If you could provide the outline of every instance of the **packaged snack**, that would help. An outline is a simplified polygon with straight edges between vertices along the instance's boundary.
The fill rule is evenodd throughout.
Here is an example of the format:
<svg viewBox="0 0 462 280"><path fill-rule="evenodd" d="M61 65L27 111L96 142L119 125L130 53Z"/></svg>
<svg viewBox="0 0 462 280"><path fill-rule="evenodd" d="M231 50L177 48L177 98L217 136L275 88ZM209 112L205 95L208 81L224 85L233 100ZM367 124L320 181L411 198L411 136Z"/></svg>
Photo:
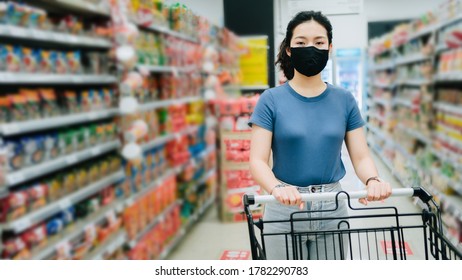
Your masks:
<svg viewBox="0 0 462 280"><path fill-rule="evenodd" d="M64 223L62 219L58 216L49 220L46 225L47 233L48 236L56 235L64 229Z"/></svg>
<svg viewBox="0 0 462 280"><path fill-rule="evenodd" d="M24 167L24 152L23 147L20 141L16 140L10 140L6 141L5 146L7 151L8 161L8 169L11 170L17 170L23 167Z"/></svg>
<svg viewBox="0 0 462 280"><path fill-rule="evenodd" d="M76 51L72 52L68 52L67 55L67 62L69 73L71 73L76 74L81 73L81 52L79 51Z"/></svg>
<svg viewBox="0 0 462 280"><path fill-rule="evenodd" d="M22 216L27 213L28 194L26 190L20 190L22 191L17 191L10 193L7 199L7 212L6 219L7 221L11 221L16 219Z"/></svg>
<svg viewBox="0 0 462 280"><path fill-rule="evenodd" d="M18 46L6 45L6 49L7 53L6 58L6 70L9 72L19 72L21 68L22 49Z"/></svg>
<svg viewBox="0 0 462 280"><path fill-rule="evenodd" d="M89 92L90 99L91 101L90 108L93 110L97 110L102 108L103 106L103 99L99 92L100 91L98 91L94 89L90 89Z"/></svg>
<svg viewBox="0 0 462 280"><path fill-rule="evenodd" d="M84 168L78 168L76 171L76 184L77 188L82 188L88 185L89 184L88 179L88 173L86 169Z"/></svg>
<svg viewBox="0 0 462 280"><path fill-rule="evenodd" d="M41 99L42 117L46 118L56 116L60 114L60 109L58 105L56 93L55 93L54 89L48 88L43 88L39 89L39 94Z"/></svg>
<svg viewBox="0 0 462 280"><path fill-rule="evenodd" d="M36 90L20 89L19 94L23 96L26 100L26 108L28 119L36 119L41 117L40 108L40 99L39 92Z"/></svg>
<svg viewBox="0 0 462 280"><path fill-rule="evenodd" d="M45 224L41 224L37 226L33 228L32 228L21 235L22 240L26 243L27 247L31 250L44 247L47 243L47 237L46 226Z"/></svg>
<svg viewBox="0 0 462 280"><path fill-rule="evenodd" d="M81 128L76 128L74 131L74 136L77 140L76 150L82 150L86 148L85 131L83 127L79 127Z"/></svg>
<svg viewBox="0 0 462 280"><path fill-rule="evenodd" d="M99 179L103 178L109 174L109 162L106 158L106 160L102 160L99 164L99 169L100 171L98 175L99 175Z"/></svg>
<svg viewBox="0 0 462 280"><path fill-rule="evenodd" d="M37 71L39 67L41 58L40 50L35 50L28 48L23 48L22 51L22 69L24 72L33 73Z"/></svg>
<svg viewBox="0 0 462 280"><path fill-rule="evenodd" d="M66 112L67 113L71 114L80 112L80 108L79 103L77 97L77 95L75 91L68 90L64 92L64 105Z"/></svg>
<svg viewBox="0 0 462 280"><path fill-rule="evenodd" d="M103 101L104 106L102 107L108 108L112 108L113 100L113 93L111 89L103 88L104 89L100 89L100 94Z"/></svg>
<svg viewBox="0 0 462 280"><path fill-rule="evenodd" d="M0 123L8 123L10 120L11 100L8 96L1 96L0 99Z"/></svg>
<svg viewBox="0 0 462 280"><path fill-rule="evenodd" d="M53 72L59 74L65 74L67 73L66 58L66 54L65 52L51 51L50 54L51 65L53 65Z"/></svg>
<svg viewBox="0 0 462 280"><path fill-rule="evenodd" d="M45 156L44 137L38 136L34 137L32 137L22 138L21 140L24 151L24 162L25 166L29 166L42 162Z"/></svg>
<svg viewBox="0 0 462 280"><path fill-rule="evenodd" d="M8 259L21 260L25 260L30 259L31 256L25 242L19 237L14 237L6 240L4 243L2 254L3 258Z"/></svg>
<svg viewBox="0 0 462 280"><path fill-rule="evenodd" d="M98 179L98 175L99 171L98 166L97 164L91 164L90 166L89 164L88 174L89 182L92 183L96 182Z"/></svg>
<svg viewBox="0 0 462 280"><path fill-rule="evenodd" d="M59 152L58 133L53 133L55 134L51 134L44 136L44 159L45 161L53 159L59 156Z"/></svg>
<svg viewBox="0 0 462 280"><path fill-rule="evenodd" d="M106 129L107 141L115 140L117 136L117 128L115 123L111 122L106 125Z"/></svg>
<svg viewBox="0 0 462 280"><path fill-rule="evenodd" d="M96 133L97 143L104 143L106 140L106 126L103 124L98 124L96 128Z"/></svg>
<svg viewBox="0 0 462 280"><path fill-rule="evenodd" d="M64 174L63 175L63 188L66 193L71 193L77 189L76 184L76 177L74 173L72 172L68 172Z"/></svg>
<svg viewBox="0 0 462 280"><path fill-rule="evenodd" d="M48 190L48 185L44 184L37 184L27 189L28 194L28 198L29 210L32 211L36 209L40 208L46 205L47 204Z"/></svg>
<svg viewBox="0 0 462 280"><path fill-rule="evenodd" d="M22 7L16 3L9 2L7 5L8 5L7 10L7 16L8 20L11 25L21 25L21 22L25 12L24 9L24 7Z"/></svg>
<svg viewBox="0 0 462 280"><path fill-rule="evenodd" d="M53 51L41 50L40 57L40 63L39 72L44 73L50 73L54 72L54 65L53 63L57 60Z"/></svg>
<svg viewBox="0 0 462 280"><path fill-rule="evenodd" d="M90 138L91 130L89 126L83 126L79 128L79 137L81 138L78 140L82 142L78 143L81 145L81 149L83 149L91 147L90 140Z"/></svg>
<svg viewBox="0 0 462 280"><path fill-rule="evenodd" d="M80 105L83 112L86 112L91 111L93 101L91 97L92 97L89 90L85 90L80 93Z"/></svg>
<svg viewBox="0 0 462 280"><path fill-rule="evenodd" d="M11 110L11 120L14 121L24 121L28 119L29 118L28 114L28 110L26 108L27 102L26 98L22 95L18 94L14 95L10 95L11 105L12 103Z"/></svg>
<svg viewBox="0 0 462 280"><path fill-rule="evenodd" d="M62 181L61 181L59 176L54 176L54 177L47 180L48 190L48 197L50 201L54 201L60 198L64 193L63 189L62 188Z"/></svg>
<svg viewBox="0 0 462 280"><path fill-rule="evenodd" d="M68 226L70 224L75 221L76 213L75 207L71 206L60 213L59 216L63 223L64 227Z"/></svg>
<svg viewBox="0 0 462 280"><path fill-rule="evenodd" d="M89 126L90 130L90 145L92 146L96 145L98 141L97 134L97 126L96 124L92 124Z"/></svg>

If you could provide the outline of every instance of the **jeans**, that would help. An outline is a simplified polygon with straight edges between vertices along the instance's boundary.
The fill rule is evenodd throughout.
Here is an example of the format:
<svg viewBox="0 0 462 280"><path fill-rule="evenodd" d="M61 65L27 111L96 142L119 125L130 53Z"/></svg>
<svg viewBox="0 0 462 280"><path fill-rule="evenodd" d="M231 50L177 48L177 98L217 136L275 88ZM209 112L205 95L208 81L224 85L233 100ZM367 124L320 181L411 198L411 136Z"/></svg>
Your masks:
<svg viewBox="0 0 462 280"><path fill-rule="evenodd" d="M337 205L335 200L330 201L323 201L305 202L305 208L301 211L298 206L286 206L279 203L270 203L266 205L263 220L265 221L263 230L266 259L321 259L326 260L341 259L345 258L348 246L348 241L347 234L342 234L338 232L329 232L321 233L318 231L334 231L348 228L348 219L328 219L348 216L347 204L345 200L339 200ZM301 187L297 187L300 193L327 192L338 192L342 190L339 182L335 183L315 186ZM303 221L296 221L290 222L291 213L294 219L303 219ZM300 213L293 214L295 211Z"/></svg>

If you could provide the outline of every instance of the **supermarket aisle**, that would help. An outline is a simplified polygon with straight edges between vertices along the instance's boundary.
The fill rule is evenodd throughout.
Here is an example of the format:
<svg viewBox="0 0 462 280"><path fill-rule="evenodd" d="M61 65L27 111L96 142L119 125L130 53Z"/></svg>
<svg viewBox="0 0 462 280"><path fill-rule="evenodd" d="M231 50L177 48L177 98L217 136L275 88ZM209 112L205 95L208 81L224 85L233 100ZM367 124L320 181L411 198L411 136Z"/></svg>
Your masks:
<svg viewBox="0 0 462 280"><path fill-rule="evenodd" d="M191 231L168 258L173 260L212 259L219 259L224 250L250 250L248 242L248 231L245 223L221 223L217 215L217 208L212 208L205 216ZM421 209L417 206L415 206L409 198L392 198L384 203L374 203L373 206L396 206L400 212L418 213ZM362 187L355 175L350 160L345 152L344 161L348 173L342 181L342 185L346 191L360 190ZM374 154L376 163L382 178L390 182L395 189L401 187L380 159ZM418 259L422 258L419 249L423 241L412 234L405 236L413 253L410 259L414 257ZM372 227L382 225L383 221L356 221L356 225L362 226L361 222ZM357 201L352 201L352 206L357 207L362 207ZM353 240L353 246L357 251L358 243ZM412 219L405 222L416 223L416 219ZM350 209L350 215L354 214Z"/></svg>

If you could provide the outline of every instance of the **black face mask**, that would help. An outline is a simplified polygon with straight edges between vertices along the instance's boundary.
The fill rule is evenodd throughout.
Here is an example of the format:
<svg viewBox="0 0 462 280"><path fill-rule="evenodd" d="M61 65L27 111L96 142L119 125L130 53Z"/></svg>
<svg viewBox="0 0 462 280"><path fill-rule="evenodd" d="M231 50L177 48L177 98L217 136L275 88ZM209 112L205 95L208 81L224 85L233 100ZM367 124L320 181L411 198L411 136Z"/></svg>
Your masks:
<svg viewBox="0 0 462 280"><path fill-rule="evenodd" d="M297 71L302 74L309 77L314 76L320 73L325 67L327 63L329 56L329 50L321 50L313 46L305 47L291 48L291 54L290 58L292 64Z"/></svg>

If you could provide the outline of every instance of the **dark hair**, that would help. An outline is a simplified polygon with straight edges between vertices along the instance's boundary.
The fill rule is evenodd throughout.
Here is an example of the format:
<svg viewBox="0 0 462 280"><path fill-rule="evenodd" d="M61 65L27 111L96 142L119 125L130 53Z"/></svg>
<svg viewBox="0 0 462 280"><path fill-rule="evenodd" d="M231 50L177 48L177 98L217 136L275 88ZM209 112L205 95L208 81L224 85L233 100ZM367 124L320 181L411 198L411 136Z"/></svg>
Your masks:
<svg viewBox="0 0 462 280"><path fill-rule="evenodd" d="M289 80L293 78L294 74L294 68L286 51L290 46L290 42L293 36L293 32L296 27L301 24L308 21L313 20L317 22L325 28L327 32L329 46L332 42L332 26L328 18L320 12L310 11L302 11L297 14L289 23L286 31L286 35L280 46L278 56L275 65L279 64L280 69L282 70L285 76Z"/></svg>

